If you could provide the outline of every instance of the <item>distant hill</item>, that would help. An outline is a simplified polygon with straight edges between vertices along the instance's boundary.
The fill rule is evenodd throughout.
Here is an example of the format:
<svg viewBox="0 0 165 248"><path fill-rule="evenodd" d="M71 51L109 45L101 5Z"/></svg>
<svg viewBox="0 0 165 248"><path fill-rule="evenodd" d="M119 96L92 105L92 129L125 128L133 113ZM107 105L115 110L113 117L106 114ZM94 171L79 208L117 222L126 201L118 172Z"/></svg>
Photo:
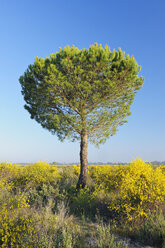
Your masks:
<svg viewBox="0 0 165 248"><path fill-rule="evenodd" d="M152 163L150 164L157 165L165 165L165 161L159 162L161 161L154 161L149 163Z"/></svg>
<svg viewBox="0 0 165 248"><path fill-rule="evenodd" d="M105 162L107 163L99 162L89 162L88 165L124 165L129 164L131 163L123 162L125 163L121 162L116 163L112 162ZM68 163L61 163L58 162L54 163L50 163L52 166L52 164L61 165L75 165L80 164L80 162ZM159 162L161 161L154 161L150 162L147 162L147 163L155 165L165 165L165 161ZM26 165L31 164L33 163L13 163L15 164Z"/></svg>
<svg viewBox="0 0 165 248"><path fill-rule="evenodd" d="M88 162L88 165L124 165L129 164L131 163L124 162L120 162L116 163L112 162L104 162L106 163L102 162ZM161 161L154 161L150 162L147 162L147 163L155 165L165 165L165 161L159 162ZM56 162L57 165L71 165L80 164L80 162L68 163L60 163ZM49 163L52 164L54 163Z"/></svg>

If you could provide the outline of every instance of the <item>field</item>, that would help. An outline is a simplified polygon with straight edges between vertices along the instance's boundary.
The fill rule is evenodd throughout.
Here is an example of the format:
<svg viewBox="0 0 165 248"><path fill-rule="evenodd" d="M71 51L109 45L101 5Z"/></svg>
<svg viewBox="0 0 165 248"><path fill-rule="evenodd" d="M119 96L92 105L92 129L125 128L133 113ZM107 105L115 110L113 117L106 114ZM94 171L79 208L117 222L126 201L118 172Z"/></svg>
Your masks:
<svg viewBox="0 0 165 248"><path fill-rule="evenodd" d="M88 168L88 181L85 189L76 190L76 186L80 169L80 165L51 165L41 162L24 166L2 163L0 165L0 247L18 247L70 248L95 248L113 248L136 247L137 243L141 247L149 245L155 247L165 247L165 165L150 165L141 160L135 160L129 165L90 165Z"/></svg>

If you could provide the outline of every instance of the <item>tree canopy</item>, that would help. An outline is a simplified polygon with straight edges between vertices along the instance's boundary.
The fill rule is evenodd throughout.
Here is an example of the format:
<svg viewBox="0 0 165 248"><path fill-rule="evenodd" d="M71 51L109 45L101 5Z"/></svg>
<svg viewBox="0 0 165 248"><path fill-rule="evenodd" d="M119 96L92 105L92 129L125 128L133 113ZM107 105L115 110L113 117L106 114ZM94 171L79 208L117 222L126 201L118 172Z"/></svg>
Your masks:
<svg viewBox="0 0 165 248"><path fill-rule="evenodd" d="M103 49L101 45L96 44L86 49L80 50L74 46L61 49L55 54L50 55L50 58L43 59L36 57L34 64L29 66L23 77L20 77L20 82L22 86L22 91L26 103L25 107L36 121L53 133L56 133L60 140L67 138L75 139L79 139L82 129L86 126L90 141L93 143L102 143L110 135L114 135L118 126L126 122L125 118L130 114L130 106L134 98L136 91L141 88L143 82L143 78L137 76L140 71L140 67L136 62L133 56L126 55L121 49L110 51L110 47L106 45Z"/></svg>

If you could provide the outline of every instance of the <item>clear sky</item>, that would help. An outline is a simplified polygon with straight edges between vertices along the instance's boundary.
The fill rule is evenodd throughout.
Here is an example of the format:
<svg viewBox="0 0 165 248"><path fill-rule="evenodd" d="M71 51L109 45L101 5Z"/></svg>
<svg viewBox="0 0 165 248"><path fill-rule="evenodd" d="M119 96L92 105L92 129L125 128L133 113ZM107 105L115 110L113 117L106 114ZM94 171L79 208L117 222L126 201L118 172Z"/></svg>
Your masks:
<svg viewBox="0 0 165 248"><path fill-rule="evenodd" d="M29 64L33 63L36 56L45 57L57 52L60 47L73 44L80 49L87 48L95 42L103 45L108 44L112 49L120 47L127 53L134 56L137 61L142 67L141 74L145 77L144 86L137 94L131 109L131 117L127 118L128 122L119 128L118 132L99 148L89 144L88 149L88 161L115 162L129 162L136 158L141 158L147 161L157 160L161 161L165 160L165 40L165 0L133 0L40 0L17 0L13 1L5 0L0 0L0 162L33 162L41 160L50 162L54 161L61 162L79 162L79 142L72 143L68 141L60 142L57 137L41 127L35 120L31 120L29 114L24 108L24 101L21 92L21 88L18 79L24 72Z"/></svg>

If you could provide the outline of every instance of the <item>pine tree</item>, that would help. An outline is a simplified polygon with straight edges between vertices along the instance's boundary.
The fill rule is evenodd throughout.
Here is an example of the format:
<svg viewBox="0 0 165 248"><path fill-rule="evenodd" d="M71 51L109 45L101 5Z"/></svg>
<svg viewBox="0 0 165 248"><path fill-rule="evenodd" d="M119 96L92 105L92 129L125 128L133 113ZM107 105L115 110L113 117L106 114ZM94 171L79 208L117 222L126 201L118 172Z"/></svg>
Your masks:
<svg viewBox="0 0 165 248"><path fill-rule="evenodd" d="M24 74L19 80L22 87L22 93L26 102L25 107L33 118L45 128L57 135L61 141L68 137L71 141L80 140L80 155L81 171L76 188L85 187L87 178L87 147L88 141L94 144L98 145L106 141L108 137L113 135L117 132L117 127L126 122L126 117L130 115L130 107L136 92L142 87L144 79L142 76L138 76L141 68L137 63L134 58L127 55L120 49L111 51L109 46L102 47L96 43L88 48L80 50L72 45L72 47L66 46L62 51L61 47L58 52L45 59L36 57L34 64L30 65Z"/></svg>

